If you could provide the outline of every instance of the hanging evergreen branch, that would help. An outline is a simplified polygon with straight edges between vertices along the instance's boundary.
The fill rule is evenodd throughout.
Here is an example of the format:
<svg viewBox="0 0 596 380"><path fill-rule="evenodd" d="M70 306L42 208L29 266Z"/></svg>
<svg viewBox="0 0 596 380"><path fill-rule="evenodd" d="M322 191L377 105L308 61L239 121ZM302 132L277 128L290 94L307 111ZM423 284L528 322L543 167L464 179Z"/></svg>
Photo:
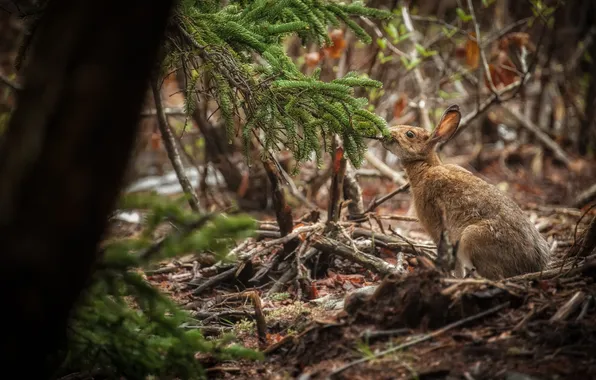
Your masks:
<svg viewBox="0 0 596 380"><path fill-rule="evenodd" d="M215 1L187 1L181 3L168 44L169 58L165 65L173 66L196 67L188 83L200 83L197 77L207 79L209 89L187 88L188 98L197 91L206 91L216 100L230 139L238 134L242 135L247 153L254 130L258 130L264 151L277 150L280 145L291 150L298 162L309 160L314 155L318 162L322 157L321 152L328 147L335 134L342 138L348 159L356 166L361 163L366 147L363 137L387 132L385 120L367 110L368 100L354 98L354 87L382 88L382 83L352 72L329 83L320 81L318 70L309 76L302 73L285 52L282 45L283 39L291 34L296 34L305 42L331 45L326 27L344 24L363 42L370 43L371 38L351 17L361 16L384 19L391 17L391 13L366 7L361 1L345 4L320 0L277 0L231 1L226 7ZM202 60L198 66L191 60L197 56ZM261 58L255 60L255 54Z"/></svg>

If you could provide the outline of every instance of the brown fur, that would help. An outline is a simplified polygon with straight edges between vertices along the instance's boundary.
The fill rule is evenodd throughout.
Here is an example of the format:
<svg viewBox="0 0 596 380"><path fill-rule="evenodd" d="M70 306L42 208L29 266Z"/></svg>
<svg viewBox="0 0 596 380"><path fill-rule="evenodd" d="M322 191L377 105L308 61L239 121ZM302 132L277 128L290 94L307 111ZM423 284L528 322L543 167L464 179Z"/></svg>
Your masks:
<svg viewBox="0 0 596 380"><path fill-rule="evenodd" d="M550 252L547 243L524 214L517 204L494 186L482 180L460 166L441 163L435 149L436 143L448 140L456 131L461 118L458 106L451 106L445 112L439 124L431 135L422 128L402 125L390 128L391 135L383 141L384 147L397 156L401 161L410 181L413 199L419 221L437 244L443 227L442 214L445 218L445 228L452 243L460 241L457 253L456 276L463 277L474 268L478 274L489 279L504 278L545 269L549 260Z"/></svg>

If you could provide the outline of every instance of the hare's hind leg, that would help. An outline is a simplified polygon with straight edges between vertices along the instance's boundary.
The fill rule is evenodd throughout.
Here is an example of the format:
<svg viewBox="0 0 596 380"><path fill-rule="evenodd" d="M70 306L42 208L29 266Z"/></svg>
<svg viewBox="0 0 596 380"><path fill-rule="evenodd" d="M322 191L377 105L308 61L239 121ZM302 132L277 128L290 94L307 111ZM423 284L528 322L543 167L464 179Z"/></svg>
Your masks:
<svg viewBox="0 0 596 380"><path fill-rule="evenodd" d="M479 224L471 225L465 228L461 236L457 253L458 261L461 261L464 268L474 268L477 275L490 279L496 280L502 277L503 267L506 263L501 260L505 259L500 254L499 244L495 241L495 237L488 225L479 222Z"/></svg>

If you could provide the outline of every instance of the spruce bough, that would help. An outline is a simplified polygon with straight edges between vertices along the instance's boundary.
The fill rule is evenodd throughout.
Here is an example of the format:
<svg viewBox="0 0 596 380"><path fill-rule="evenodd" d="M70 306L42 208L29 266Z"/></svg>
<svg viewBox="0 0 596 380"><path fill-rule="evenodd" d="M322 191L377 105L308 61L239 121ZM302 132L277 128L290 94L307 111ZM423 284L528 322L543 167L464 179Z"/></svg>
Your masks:
<svg viewBox="0 0 596 380"><path fill-rule="evenodd" d="M361 16L380 19L393 17L390 12L365 7L362 2L343 3L317 0L276 0L230 1L225 7L218 1L185 1L181 3L168 39L168 56L163 70L182 68L186 72L188 85L186 89L187 111L192 112L199 91L216 100L230 139L238 134L242 136L247 155L251 138L256 135L264 153L274 152L284 147L292 151L298 163L314 158L320 163L323 151L330 147L334 134L341 137L347 156L354 165L360 166L366 148L364 136L380 133L386 134L386 121L366 109L368 102L366 98L354 98L354 87L381 88L381 83L352 72L327 84L319 80L319 69L310 75L303 74L283 49L283 42L289 35L297 35L303 43L314 42L320 45L332 45L327 28L346 26L363 42L370 43L372 38L352 18Z"/></svg>

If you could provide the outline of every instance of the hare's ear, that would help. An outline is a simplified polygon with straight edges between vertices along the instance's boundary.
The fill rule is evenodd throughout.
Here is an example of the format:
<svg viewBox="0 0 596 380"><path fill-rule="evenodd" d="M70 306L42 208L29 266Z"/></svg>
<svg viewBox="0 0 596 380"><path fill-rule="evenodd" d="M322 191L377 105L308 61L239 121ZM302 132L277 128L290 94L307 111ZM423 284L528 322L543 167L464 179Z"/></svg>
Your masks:
<svg viewBox="0 0 596 380"><path fill-rule="evenodd" d="M433 145L439 142L443 142L449 140L455 133L459 125L461 119L461 115L458 105L450 105L444 112L440 121L435 129L432 134L429 140L429 144Z"/></svg>

